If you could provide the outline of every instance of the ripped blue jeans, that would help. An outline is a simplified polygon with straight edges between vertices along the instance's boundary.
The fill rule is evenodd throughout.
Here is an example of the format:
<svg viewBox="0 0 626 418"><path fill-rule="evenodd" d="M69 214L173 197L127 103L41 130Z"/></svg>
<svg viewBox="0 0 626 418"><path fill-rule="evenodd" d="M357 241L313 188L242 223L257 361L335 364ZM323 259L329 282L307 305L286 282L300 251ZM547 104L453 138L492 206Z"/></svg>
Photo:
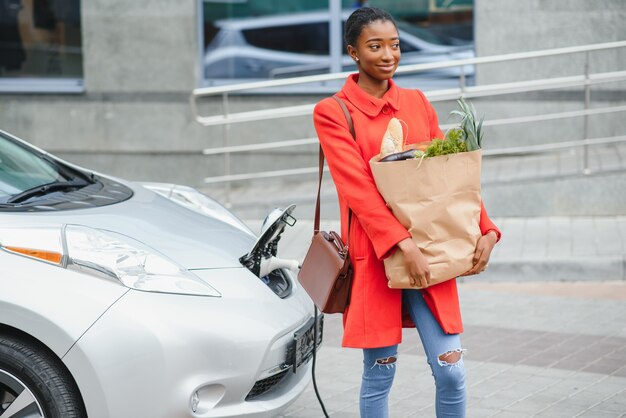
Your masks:
<svg viewBox="0 0 626 418"><path fill-rule="evenodd" d="M404 289L403 294L403 304L409 311L412 319L416 326L426 354L435 381L436 391L435 407L437 417L465 417L466 399L465 376L465 370L462 357L463 351L461 347L459 334L445 334L427 306L421 291L412 289ZM388 395L394 379L397 359L397 345L386 347L363 349L364 359L364 365L360 395L360 414L362 418L388 418Z"/></svg>

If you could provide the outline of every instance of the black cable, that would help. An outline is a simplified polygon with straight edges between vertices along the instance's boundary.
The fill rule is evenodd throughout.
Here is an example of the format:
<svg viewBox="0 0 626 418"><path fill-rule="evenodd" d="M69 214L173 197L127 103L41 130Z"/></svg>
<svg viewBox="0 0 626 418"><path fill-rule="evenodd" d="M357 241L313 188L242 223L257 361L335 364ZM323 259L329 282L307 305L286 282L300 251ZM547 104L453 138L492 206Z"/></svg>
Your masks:
<svg viewBox="0 0 626 418"><path fill-rule="evenodd" d="M314 346L313 350L312 373L312 379L315 393L324 414L325 418L330 418L327 412L324 404L321 398L317 387L315 375L316 354L317 348L317 333L318 311L317 306L314 305Z"/></svg>

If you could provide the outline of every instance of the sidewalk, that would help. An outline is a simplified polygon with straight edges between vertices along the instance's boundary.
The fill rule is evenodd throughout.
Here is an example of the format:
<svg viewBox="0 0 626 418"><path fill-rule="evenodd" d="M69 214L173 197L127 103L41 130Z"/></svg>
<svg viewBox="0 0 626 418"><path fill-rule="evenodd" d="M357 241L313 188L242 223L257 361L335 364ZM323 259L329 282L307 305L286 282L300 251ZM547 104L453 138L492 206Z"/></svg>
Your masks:
<svg viewBox="0 0 626 418"><path fill-rule="evenodd" d="M523 283L466 283L460 285L460 296L464 315L465 331L462 338L464 348L468 350L464 358L467 371L468 397L467 417L626 417L626 292L626 282L608 282L544 283L537 277ZM317 358L317 384L329 415L334 418L358 418L358 398L362 363L360 350L340 348L342 318L338 315L326 315L324 341ZM395 418L412 417L434 417L434 384L415 329L405 329L403 342L400 346L397 373L390 397L390 416ZM323 416L311 385L306 391L281 417L314 418Z"/></svg>

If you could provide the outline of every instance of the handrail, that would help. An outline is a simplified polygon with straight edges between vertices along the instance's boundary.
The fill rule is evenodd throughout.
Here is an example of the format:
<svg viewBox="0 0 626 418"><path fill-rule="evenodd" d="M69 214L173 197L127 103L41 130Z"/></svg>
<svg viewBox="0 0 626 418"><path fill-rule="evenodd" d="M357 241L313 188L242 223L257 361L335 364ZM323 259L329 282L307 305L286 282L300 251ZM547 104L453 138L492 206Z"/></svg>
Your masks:
<svg viewBox="0 0 626 418"><path fill-rule="evenodd" d="M594 115L613 113L618 112L626 112L626 105L623 106L599 108L551 113L547 113L539 115L523 116L486 120L483 124L484 127L506 125L511 124L544 121ZM261 143L255 143L247 145L237 145L224 147L206 148L201 152L205 155L210 155L230 153L246 152L307 145L318 144L318 137L311 137L309 138L287 140L279 140ZM450 124L440 124L440 128L444 131L457 125L450 122Z"/></svg>
<svg viewBox="0 0 626 418"><path fill-rule="evenodd" d="M566 54L586 52L626 47L626 41L611 42L569 47L558 48L536 51L506 54L496 56L480 57L434 63L405 65L399 67L396 72L397 74L455 67L469 65L501 62ZM258 81L228 85L196 88L192 92L192 98L212 96L225 93L265 88L276 87L316 82L338 80L343 79L355 71L345 72L298 77L286 79Z"/></svg>
<svg viewBox="0 0 626 418"><path fill-rule="evenodd" d="M608 137L588 139L565 141L534 145L527 146L513 147L502 149L484 150L482 153L483 156L495 156L516 155L538 153L561 149L567 149L577 147L583 147L593 145L602 145L626 142L626 136L616 136L612 137Z"/></svg>
<svg viewBox="0 0 626 418"><path fill-rule="evenodd" d="M201 152L205 155L210 155L226 153L231 153L253 151L278 148L313 144L318 142L317 137L311 138L277 141L247 145L231 146L205 149Z"/></svg>
<svg viewBox="0 0 626 418"><path fill-rule="evenodd" d="M527 146L498 149L484 150L482 152L483 157L507 156L533 154L562 149L567 149L597 145L602 145L626 142L626 136L617 136L611 137L555 142L551 143ZM206 184L211 184L236 181L251 180L255 179L318 173L319 167L307 167L303 168L269 171L257 172L238 174L231 174L220 176L207 177L202 181ZM328 167L326 165L323 170L328 171Z"/></svg>
<svg viewBox="0 0 626 418"><path fill-rule="evenodd" d="M481 97L559 88L575 87L626 80L626 71L619 71L595 74L588 76L583 75L504 83L453 89L440 90L432 92L424 92L428 99L432 102L454 99L462 95L467 98ZM314 104L302 105L242 112L213 116L196 116L196 121L205 126L241 123L255 121L309 115L313 110Z"/></svg>

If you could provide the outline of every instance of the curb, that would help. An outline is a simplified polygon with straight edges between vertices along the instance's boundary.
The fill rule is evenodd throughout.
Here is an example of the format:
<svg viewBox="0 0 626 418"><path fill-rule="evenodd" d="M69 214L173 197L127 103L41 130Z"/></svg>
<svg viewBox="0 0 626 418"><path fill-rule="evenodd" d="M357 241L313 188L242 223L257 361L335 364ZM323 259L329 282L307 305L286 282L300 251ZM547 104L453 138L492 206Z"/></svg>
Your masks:
<svg viewBox="0 0 626 418"><path fill-rule="evenodd" d="M489 263L489 269L470 280L491 281L525 281L535 278L539 278L543 281L567 281L626 280L626 256L617 256L609 257L592 257L578 258L570 257L566 258L530 259L497 259Z"/></svg>

